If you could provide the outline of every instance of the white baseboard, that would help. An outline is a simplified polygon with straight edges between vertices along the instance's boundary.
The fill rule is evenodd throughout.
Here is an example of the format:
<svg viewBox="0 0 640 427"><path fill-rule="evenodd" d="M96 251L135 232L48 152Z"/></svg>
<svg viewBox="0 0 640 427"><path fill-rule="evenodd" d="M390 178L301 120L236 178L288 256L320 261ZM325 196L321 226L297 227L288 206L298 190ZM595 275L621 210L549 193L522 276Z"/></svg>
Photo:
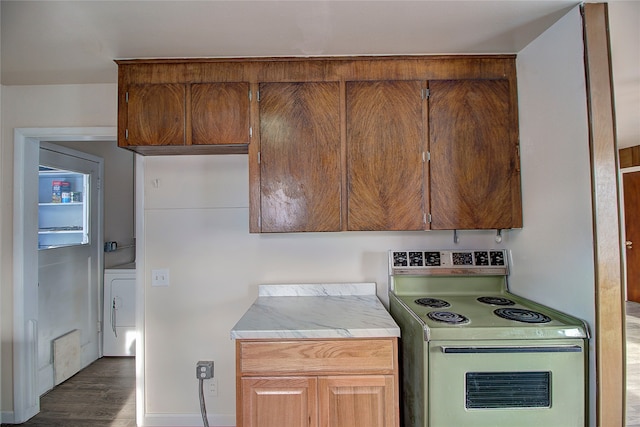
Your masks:
<svg viewBox="0 0 640 427"><path fill-rule="evenodd" d="M196 427L204 425L201 414L147 414L144 415L143 424L139 427ZM208 414L208 419L210 427L235 427L235 415L215 414Z"/></svg>
<svg viewBox="0 0 640 427"><path fill-rule="evenodd" d="M54 387L54 373L53 364L49 364L39 368L37 376L38 380L38 396L41 396Z"/></svg>
<svg viewBox="0 0 640 427"><path fill-rule="evenodd" d="M2 411L0 414L0 422L3 424L14 424L15 422L14 412L12 411Z"/></svg>

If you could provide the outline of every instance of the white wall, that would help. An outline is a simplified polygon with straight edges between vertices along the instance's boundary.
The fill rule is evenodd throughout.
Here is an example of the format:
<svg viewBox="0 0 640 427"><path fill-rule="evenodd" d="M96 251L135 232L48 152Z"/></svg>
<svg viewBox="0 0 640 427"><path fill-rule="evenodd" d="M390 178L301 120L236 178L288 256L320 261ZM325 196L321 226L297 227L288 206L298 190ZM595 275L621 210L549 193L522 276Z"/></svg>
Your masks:
<svg viewBox="0 0 640 427"><path fill-rule="evenodd" d="M0 251L2 253L0 273L1 315L1 356L2 412L11 412L13 407L12 378L12 366L13 294L12 290L13 282L13 207L9 201L13 200L13 128L38 127L72 127L117 126L117 85L113 84L96 85L9 86L2 86L1 102L2 122L0 137L0 200L6 201L1 204Z"/></svg>
<svg viewBox="0 0 640 427"><path fill-rule="evenodd" d="M197 360L214 360L219 396L207 396L207 409L213 425L235 425L235 347L228 333L256 297L258 283L292 283L362 281L377 281L379 297L387 301L387 251L392 248L449 248L454 246L452 232L403 233L377 232L313 233L259 235L248 233L248 168L246 155L227 156L198 156L146 157L144 171L145 231L144 235L145 351L146 425L161 425L169 418L176 425L200 425L195 367ZM460 248L495 247L495 231L460 232ZM167 288L150 286L150 270L156 268L169 268L171 285Z"/></svg>
<svg viewBox="0 0 640 427"><path fill-rule="evenodd" d="M511 250L512 268L509 280L512 291L586 320L594 332L595 328L595 283L592 222L592 207L589 148L581 14L577 6L573 11L564 17L518 54L517 63L519 102L522 193L524 198L523 229L512 232ZM591 372L591 403L595 395L595 338L592 338L590 348ZM591 423L595 423L595 408L591 408Z"/></svg>

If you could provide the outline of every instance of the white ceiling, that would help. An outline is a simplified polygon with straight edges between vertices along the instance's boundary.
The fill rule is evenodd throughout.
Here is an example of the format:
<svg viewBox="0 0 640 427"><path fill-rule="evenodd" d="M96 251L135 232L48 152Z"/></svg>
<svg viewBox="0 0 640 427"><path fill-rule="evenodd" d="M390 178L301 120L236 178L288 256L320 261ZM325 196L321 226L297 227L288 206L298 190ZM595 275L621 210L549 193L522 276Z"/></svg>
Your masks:
<svg viewBox="0 0 640 427"><path fill-rule="evenodd" d="M468 0L360 1L333 0L315 1L185 1L117 0L53 1L2 0L0 4L1 84L8 85L90 83L116 83L117 76L116 58L296 56L333 55L441 54L517 53L580 2L573 0ZM609 4L619 139L620 146L640 145L640 1L616 1Z"/></svg>

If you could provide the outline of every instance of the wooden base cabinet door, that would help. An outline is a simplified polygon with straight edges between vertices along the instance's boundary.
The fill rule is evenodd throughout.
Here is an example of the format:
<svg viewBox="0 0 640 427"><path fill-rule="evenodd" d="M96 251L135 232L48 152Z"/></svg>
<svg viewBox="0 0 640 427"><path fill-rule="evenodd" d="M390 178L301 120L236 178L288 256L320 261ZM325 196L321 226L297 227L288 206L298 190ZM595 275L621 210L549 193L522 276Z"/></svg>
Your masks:
<svg viewBox="0 0 640 427"><path fill-rule="evenodd" d="M394 385L394 377L390 375L368 375L366 376L344 376L320 377L318 381L319 407L319 427L399 427L398 395Z"/></svg>
<svg viewBox="0 0 640 427"><path fill-rule="evenodd" d="M315 377L256 377L256 378L242 378L242 420L237 427L317 427L317 381Z"/></svg>

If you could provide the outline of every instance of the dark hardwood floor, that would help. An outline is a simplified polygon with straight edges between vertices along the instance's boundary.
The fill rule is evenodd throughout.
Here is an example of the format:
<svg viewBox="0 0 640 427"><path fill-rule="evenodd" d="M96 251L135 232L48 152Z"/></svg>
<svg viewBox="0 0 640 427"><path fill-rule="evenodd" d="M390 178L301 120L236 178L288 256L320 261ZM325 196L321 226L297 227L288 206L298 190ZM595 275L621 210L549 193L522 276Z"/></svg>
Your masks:
<svg viewBox="0 0 640 427"><path fill-rule="evenodd" d="M41 397L41 412L25 423L18 425L28 427L135 427L135 359L131 357L105 357L96 361L65 382L59 385Z"/></svg>

